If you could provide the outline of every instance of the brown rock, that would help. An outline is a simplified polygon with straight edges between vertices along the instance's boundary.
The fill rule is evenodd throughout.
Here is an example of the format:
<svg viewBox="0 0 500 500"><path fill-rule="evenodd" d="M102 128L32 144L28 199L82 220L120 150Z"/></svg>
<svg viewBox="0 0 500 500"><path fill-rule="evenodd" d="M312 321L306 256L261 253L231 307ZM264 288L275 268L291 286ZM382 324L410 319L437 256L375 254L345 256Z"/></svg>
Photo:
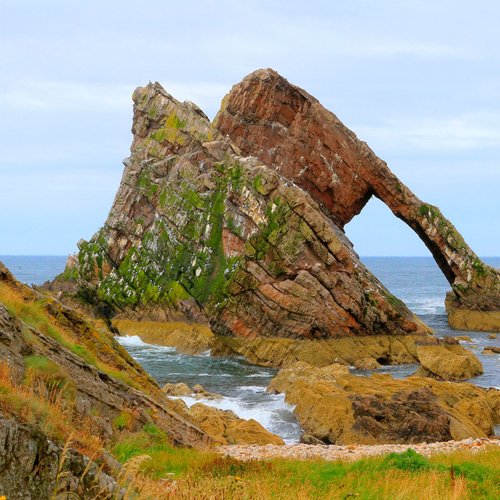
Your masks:
<svg viewBox="0 0 500 500"><path fill-rule="evenodd" d="M201 403L197 403L190 408L190 414L194 417L200 428L209 434L216 443L223 444L275 444L280 445L284 444L282 439L266 430L262 425L252 419L248 420L241 419L235 415L232 411L219 409L207 406Z"/></svg>
<svg viewBox="0 0 500 500"><path fill-rule="evenodd" d="M177 383L175 384L171 383L167 383L162 387L162 391L166 394L172 396L189 396L193 394L193 391L184 383Z"/></svg>
<svg viewBox="0 0 500 500"><path fill-rule="evenodd" d="M223 135L228 135L244 155L254 155L306 190L327 209L333 221L341 228L360 212L373 195L383 201L395 215L410 226L430 250L453 289L446 304L452 326L487 330L500 327L500 276L498 271L483 263L468 246L453 225L441 213L437 207L422 202L390 171L385 163L332 113L327 110L313 97L303 90L293 85L272 69L255 71L234 87L224 99L214 124ZM457 319L456 308L461 308L461 320Z"/></svg>
<svg viewBox="0 0 500 500"><path fill-rule="evenodd" d="M375 370L381 367L380 363L378 363L376 359L368 357L369 358L359 358L361 359L355 361L354 364L355 368L361 370Z"/></svg>
<svg viewBox="0 0 500 500"><path fill-rule="evenodd" d="M305 432L320 440L336 444L410 443L439 441L494 435L494 425L500 422L500 391L493 389L486 390L467 383L440 382L430 379L411 377L407 379L395 379L388 375L373 375L365 377L351 375L346 367L339 365L316 368L301 361L280 371L270 384L268 391L285 393L287 402L295 405L295 413Z"/></svg>
<svg viewBox="0 0 500 500"><path fill-rule="evenodd" d="M467 380L483 373L483 368L481 363L477 357L471 352L462 346L458 345L440 343L435 345L421 345L417 346L417 355L421 366L416 375L425 376L430 376L442 380Z"/></svg>
<svg viewBox="0 0 500 500"><path fill-rule="evenodd" d="M166 323L169 318L202 316L208 318L214 334L224 338L278 338L317 340L389 335L427 335L429 330L404 304L393 296L362 264L344 233L309 194L254 158L240 156L240 151L213 128L206 118L190 105L176 101L156 82L134 91L133 143L120 187L104 227L89 242L81 241L79 245L78 267L71 269L80 288L111 314L119 313L119 319L152 319Z"/></svg>
<svg viewBox="0 0 500 500"><path fill-rule="evenodd" d="M494 346L486 346L483 350L483 354L500 354L500 347Z"/></svg>
<svg viewBox="0 0 500 500"><path fill-rule="evenodd" d="M207 324L191 323L179 321L162 322L156 321L122 319L115 317L112 322L113 327L116 328L121 335L132 336L139 336L144 342L155 345L159 345L175 347L177 351L186 354L199 354L205 352L211 348L214 340L214 335Z"/></svg>
<svg viewBox="0 0 500 500"><path fill-rule="evenodd" d="M267 366L286 366L297 361L302 361L320 367L336 363L347 365L356 365L361 358L372 358L381 364L417 363L416 343L421 342L423 335L406 335L402 336L382 335L368 335L319 340L304 340L262 337L248 338L228 337L218 336L212 347L212 354L216 356L242 355L252 363ZM431 336L428 341L436 341Z"/></svg>

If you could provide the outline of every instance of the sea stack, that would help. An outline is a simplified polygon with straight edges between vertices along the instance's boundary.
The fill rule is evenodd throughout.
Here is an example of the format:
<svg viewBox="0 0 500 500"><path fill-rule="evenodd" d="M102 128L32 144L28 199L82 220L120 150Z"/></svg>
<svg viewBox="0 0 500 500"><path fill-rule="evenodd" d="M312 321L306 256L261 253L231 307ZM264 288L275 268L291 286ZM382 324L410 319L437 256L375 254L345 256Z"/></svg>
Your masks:
<svg viewBox="0 0 500 500"><path fill-rule="evenodd" d="M228 136L240 149L242 154L255 156L304 189L327 210L330 217L340 229L360 212L372 196L379 198L394 214L413 229L429 250L453 289L447 295L446 304L450 326L458 329L477 330L500 330L500 276L498 271L482 262L449 220L444 217L439 208L421 201L391 172L386 164L333 114L322 106L319 101L303 90L291 84L273 69L257 70L249 75L226 95L214 124L222 134Z"/></svg>
<svg viewBox="0 0 500 500"><path fill-rule="evenodd" d="M378 197L400 218L416 231L453 287L447 302L449 309L474 310L493 319L500 309L498 271L482 263L439 209L419 200L361 140L315 99L271 70L259 70L248 76L227 95L213 125L194 103L177 101L155 82L134 91L133 143L120 186L106 222L90 241L80 241L78 259L50 286L68 299L76 293L110 317L166 321L182 318L209 323L218 340L218 348L244 354L256 363L279 364L284 361L283 351L293 351L295 359L309 361L320 353L331 353L320 364L332 363L338 358L351 362L346 351L384 363L417 361L415 343L428 342L429 329L362 264L342 228L359 213L373 194Z"/></svg>

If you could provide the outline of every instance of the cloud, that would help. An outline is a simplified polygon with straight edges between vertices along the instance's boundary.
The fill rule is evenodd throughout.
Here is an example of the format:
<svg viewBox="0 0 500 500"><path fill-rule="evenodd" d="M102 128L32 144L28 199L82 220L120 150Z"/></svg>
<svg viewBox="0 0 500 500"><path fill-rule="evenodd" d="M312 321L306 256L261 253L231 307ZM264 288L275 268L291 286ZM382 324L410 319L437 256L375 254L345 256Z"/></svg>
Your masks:
<svg viewBox="0 0 500 500"><path fill-rule="evenodd" d="M5 172L1 173L0 193L3 197L17 192L30 193L39 192L43 193L64 192L84 193L101 192L108 192L113 193L117 190L122 172L122 168L101 170L93 169L73 169L69 170L62 168L61 169L43 170L34 171L31 169L24 169L13 172Z"/></svg>
<svg viewBox="0 0 500 500"><path fill-rule="evenodd" d="M23 81L4 81L0 88L0 107L21 110L86 110L89 106L110 109L126 109L130 105L132 92L134 87L130 85L112 84L102 84L78 82L35 80L27 80Z"/></svg>
<svg viewBox="0 0 500 500"><path fill-rule="evenodd" d="M407 149L429 151L457 151L470 150L482 148L495 148L500 147L500 113L483 113L471 113L445 117L432 117L414 118L406 116L385 119L379 125L361 125L354 127L359 137L371 144L375 144L386 149Z"/></svg>
<svg viewBox="0 0 500 500"><path fill-rule="evenodd" d="M16 111L90 111L95 110L120 111L127 111L131 109L132 103L131 96L137 84L129 84L34 80L19 81L7 81L0 82L0 108ZM179 100L190 100L201 106L217 104L228 91L231 86L210 82L185 82L167 81L162 83L166 90Z"/></svg>

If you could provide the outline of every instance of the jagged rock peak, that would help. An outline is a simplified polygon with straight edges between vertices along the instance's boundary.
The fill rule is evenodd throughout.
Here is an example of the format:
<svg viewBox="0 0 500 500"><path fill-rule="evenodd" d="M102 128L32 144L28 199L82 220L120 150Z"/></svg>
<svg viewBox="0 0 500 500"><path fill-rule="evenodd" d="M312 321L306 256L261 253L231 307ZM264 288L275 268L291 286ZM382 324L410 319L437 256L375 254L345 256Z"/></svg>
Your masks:
<svg viewBox="0 0 500 500"><path fill-rule="evenodd" d="M275 71L267 69L254 72L247 76L226 95L214 124L221 133L228 136L241 150L242 154L255 156L306 190L324 206L337 226L342 227L361 211L372 196L376 196L385 203L394 214L410 226L428 248L453 289L447 300L448 310L461 309L488 312L488 321L483 313L477 322L454 323L458 327L474 327L482 322L485 329L500 328L500 276L498 271L485 264L470 248L450 221L433 205L423 202L389 170L386 163L382 160L332 113L306 92L290 83Z"/></svg>
<svg viewBox="0 0 500 500"><path fill-rule="evenodd" d="M363 266L345 235L304 190L255 158L242 156L236 144L227 140L191 105L174 100L159 84L150 84L134 91L133 145L120 187L105 226L88 242L81 243L77 269L80 286L91 287L102 302L119 314L170 320L179 315L197 318L207 317L216 333L232 336L259 336L301 338L332 338L351 335L427 333L428 329Z"/></svg>

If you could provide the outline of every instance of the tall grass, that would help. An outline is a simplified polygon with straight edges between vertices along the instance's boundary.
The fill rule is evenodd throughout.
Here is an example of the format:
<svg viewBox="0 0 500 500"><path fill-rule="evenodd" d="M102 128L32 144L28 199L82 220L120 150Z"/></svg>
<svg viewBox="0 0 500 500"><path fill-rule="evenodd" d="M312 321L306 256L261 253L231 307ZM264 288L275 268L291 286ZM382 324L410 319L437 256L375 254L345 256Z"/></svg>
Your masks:
<svg viewBox="0 0 500 500"><path fill-rule="evenodd" d="M151 458L140 463L134 476L129 478L128 491L136 494L137 498L264 499L331 499L343 498L407 500L422 499L456 500L461 499L500 499L500 479L499 475L500 451L496 446L481 452L465 451L458 453L438 455L430 459L410 450L404 453L365 459L354 462L329 462L321 460L294 460L282 459L242 462L232 458L224 458L213 453L172 447L166 440L166 436L149 423L142 431L134 433L123 433L115 443L112 452L123 463L146 454Z"/></svg>
<svg viewBox="0 0 500 500"><path fill-rule="evenodd" d="M73 410L71 401L65 397L66 386L60 387L56 384L47 384L45 380L36 377L35 373L31 371L31 376L22 383L15 383L9 366L4 360L0 364L0 410L4 415L14 417L22 422L29 424L39 429L48 436L60 442L66 442L71 435L74 448L89 456L101 454L104 445L95 431L95 426L90 418L80 417Z"/></svg>

